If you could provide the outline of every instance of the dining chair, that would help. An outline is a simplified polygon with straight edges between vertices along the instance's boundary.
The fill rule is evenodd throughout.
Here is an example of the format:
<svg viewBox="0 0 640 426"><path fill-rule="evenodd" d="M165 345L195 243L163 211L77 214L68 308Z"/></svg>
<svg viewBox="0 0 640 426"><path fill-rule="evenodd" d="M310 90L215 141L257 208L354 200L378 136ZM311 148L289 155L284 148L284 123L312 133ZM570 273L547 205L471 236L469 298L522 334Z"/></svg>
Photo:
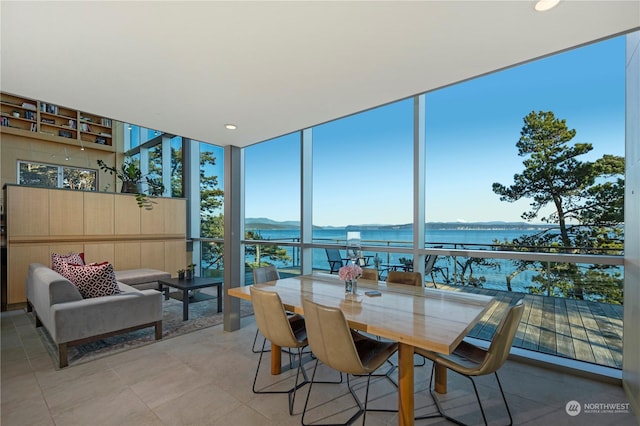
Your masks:
<svg viewBox="0 0 640 426"><path fill-rule="evenodd" d="M319 361L323 362L326 366L347 374L347 386L358 407L358 411L343 424L351 424L362 414L364 423L366 417L369 388L371 375L397 351L398 344L394 342L376 340L357 333L351 330L342 311L337 308L325 306L303 298L303 308L305 315L309 345L316 359L302 415L302 425L306 425L305 416ZM360 400L351 385L349 378L349 375L367 375L367 381L364 404ZM368 411L377 411L394 412L397 410L379 409L371 409ZM387 376L392 383L391 378Z"/></svg>
<svg viewBox="0 0 640 426"><path fill-rule="evenodd" d="M423 287L423 283L422 276L420 272L416 272L396 271L391 270L388 273L386 281L389 284L401 284L417 286ZM414 366L418 367L423 366L426 364L424 357L419 357L419 361L415 361Z"/></svg>
<svg viewBox="0 0 640 426"><path fill-rule="evenodd" d="M423 287L422 273L418 272L392 271L391 271L389 271L386 279L387 283L391 283L411 285Z"/></svg>
<svg viewBox="0 0 640 426"><path fill-rule="evenodd" d="M308 344L304 318L298 315L287 316L279 295L277 293L259 289L252 286L250 291L256 322L261 333L265 336L254 378L252 390L257 394L288 394L289 414L293 414L293 407L295 400L296 391L301 387L309 382L305 371L302 367L302 349ZM298 364L294 386L288 390L280 391L261 391L255 390L265 346L267 339L273 344L283 348L297 349ZM300 373L302 373L304 380L299 382Z"/></svg>
<svg viewBox="0 0 640 426"><path fill-rule="evenodd" d="M362 272L361 277L363 279L377 281L379 280L378 270L373 268L362 268Z"/></svg>
<svg viewBox="0 0 640 426"><path fill-rule="evenodd" d="M461 421L447 415L444 411L432 386L435 366L439 364L470 379L478 402L485 425L488 424L485 412L479 396L476 384L472 377L494 374L510 421L509 426L514 422L500 381L497 372L507 359L524 310L523 300L521 298L508 310L496 329L494 336L488 349L483 349L463 340L456 348L451 355L444 355L416 348L415 352L432 360L433 364L429 387L440 415L430 415L415 418L421 419L441 416L460 425L465 425Z"/></svg>
<svg viewBox="0 0 640 426"><path fill-rule="evenodd" d="M280 279L279 273L276 267L272 265L268 265L266 266L253 268L253 283L257 284ZM255 334L253 343L252 348L252 353L257 353L261 351L256 348L257 339L260 333L259 329L257 329ZM269 350L266 351L269 352Z"/></svg>

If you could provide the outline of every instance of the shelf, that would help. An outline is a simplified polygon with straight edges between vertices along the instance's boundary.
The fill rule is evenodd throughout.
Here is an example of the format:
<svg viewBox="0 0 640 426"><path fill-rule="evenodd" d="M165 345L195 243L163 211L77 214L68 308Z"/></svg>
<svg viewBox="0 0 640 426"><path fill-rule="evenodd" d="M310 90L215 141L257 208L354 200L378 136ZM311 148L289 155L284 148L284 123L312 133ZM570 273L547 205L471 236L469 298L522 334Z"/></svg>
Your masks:
<svg viewBox="0 0 640 426"><path fill-rule="evenodd" d="M50 134L39 132L34 132L17 128L2 126L0 126L0 133L4 133L26 137L31 139L35 139L50 142L55 142L78 147L84 147L84 148L111 152L115 152L115 147L108 145L104 145L84 140L82 142L78 139L73 139L61 137L54 134Z"/></svg>
<svg viewBox="0 0 640 426"><path fill-rule="evenodd" d="M112 152L116 152L113 146L113 136L112 119L46 102L34 100L2 92L0 100L1 131L39 139ZM80 127L84 125L90 126L84 130ZM65 132L68 136L62 136L59 132ZM14 113L19 114L19 117L14 117Z"/></svg>
<svg viewBox="0 0 640 426"><path fill-rule="evenodd" d="M4 117L5 117L9 118L13 120L17 120L31 123L35 123L37 121L34 119L28 119L20 117L16 117L10 114L2 112L4 113L0 114Z"/></svg>
<svg viewBox="0 0 640 426"><path fill-rule="evenodd" d="M77 132L77 129L72 127L66 126L68 125L63 125L53 124L41 122L41 127L44 126L49 127L53 127L65 130L67 130L71 131L75 133Z"/></svg>
<svg viewBox="0 0 640 426"><path fill-rule="evenodd" d="M41 116L45 115L48 116L56 117L68 120L70 119L78 121L77 120L77 116L69 116L60 114L56 114L42 111L40 111Z"/></svg>

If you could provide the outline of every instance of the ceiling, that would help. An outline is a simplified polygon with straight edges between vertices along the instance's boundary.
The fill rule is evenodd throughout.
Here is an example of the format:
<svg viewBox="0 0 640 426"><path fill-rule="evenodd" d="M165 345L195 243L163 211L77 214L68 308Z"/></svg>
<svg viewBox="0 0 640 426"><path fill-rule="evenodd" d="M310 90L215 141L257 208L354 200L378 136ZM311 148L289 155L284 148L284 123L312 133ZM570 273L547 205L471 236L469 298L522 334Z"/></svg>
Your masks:
<svg viewBox="0 0 640 426"><path fill-rule="evenodd" d="M640 1L564 1L546 13L534 12L534 1L288 1L178 2L156 1L122 2L39 2L1 1L1 63L0 86L3 91L83 110L147 127L220 145L246 146L254 143L580 45L640 28ZM224 128L226 122L239 126L234 132Z"/></svg>

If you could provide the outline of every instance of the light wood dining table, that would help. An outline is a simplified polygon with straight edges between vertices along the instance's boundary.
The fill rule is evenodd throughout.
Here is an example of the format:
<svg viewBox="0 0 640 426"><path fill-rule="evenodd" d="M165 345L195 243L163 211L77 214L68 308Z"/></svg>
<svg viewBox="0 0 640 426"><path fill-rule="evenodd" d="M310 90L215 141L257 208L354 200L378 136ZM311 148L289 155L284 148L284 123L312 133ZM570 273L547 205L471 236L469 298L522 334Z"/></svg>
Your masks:
<svg viewBox="0 0 640 426"><path fill-rule="evenodd" d="M495 301L494 297L396 284L389 285L379 282L358 279L358 295L345 295L344 283L335 276L317 273L313 274L282 279L255 285L261 289L277 292L286 310L304 315L302 304L303 297L324 305L341 308L351 328L398 342L398 425L414 425L414 347L449 355ZM445 368L435 368L436 392L446 393L447 372ZM281 374L281 350L272 345L271 356L271 374ZM226 291L231 296L251 301L249 286L230 288ZM382 295L374 297L366 296L365 291L378 290Z"/></svg>

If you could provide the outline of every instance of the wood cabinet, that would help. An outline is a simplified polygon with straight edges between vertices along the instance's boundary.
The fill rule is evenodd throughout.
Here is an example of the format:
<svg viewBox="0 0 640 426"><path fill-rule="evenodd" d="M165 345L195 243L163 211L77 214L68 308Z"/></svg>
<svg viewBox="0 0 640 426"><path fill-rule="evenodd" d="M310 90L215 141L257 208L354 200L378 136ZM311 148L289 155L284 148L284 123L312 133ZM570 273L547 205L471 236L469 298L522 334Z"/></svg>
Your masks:
<svg viewBox="0 0 640 426"><path fill-rule="evenodd" d="M113 123L111 119L86 112L64 107L54 104L22 97L1 92L0 103L1 112L0 123L3 132L29 137L89 148L110 151L114 152L113 135Z"/></svg>
<svg viewBox="0 0 640 426"><path fill-rule="evenodd" d="M5 193L7 236L7 304L9 308L20 306L26 302L25 282L29 264L35 262L50 265L50 254L55 253L84 252L87 262L110 261L116 270L146 268L165 270L173 275L186 264L186 200L174 198L157 198L152 211L139 208L133 194L102 193L40 188L17 185L5 185Z"/></svg>

